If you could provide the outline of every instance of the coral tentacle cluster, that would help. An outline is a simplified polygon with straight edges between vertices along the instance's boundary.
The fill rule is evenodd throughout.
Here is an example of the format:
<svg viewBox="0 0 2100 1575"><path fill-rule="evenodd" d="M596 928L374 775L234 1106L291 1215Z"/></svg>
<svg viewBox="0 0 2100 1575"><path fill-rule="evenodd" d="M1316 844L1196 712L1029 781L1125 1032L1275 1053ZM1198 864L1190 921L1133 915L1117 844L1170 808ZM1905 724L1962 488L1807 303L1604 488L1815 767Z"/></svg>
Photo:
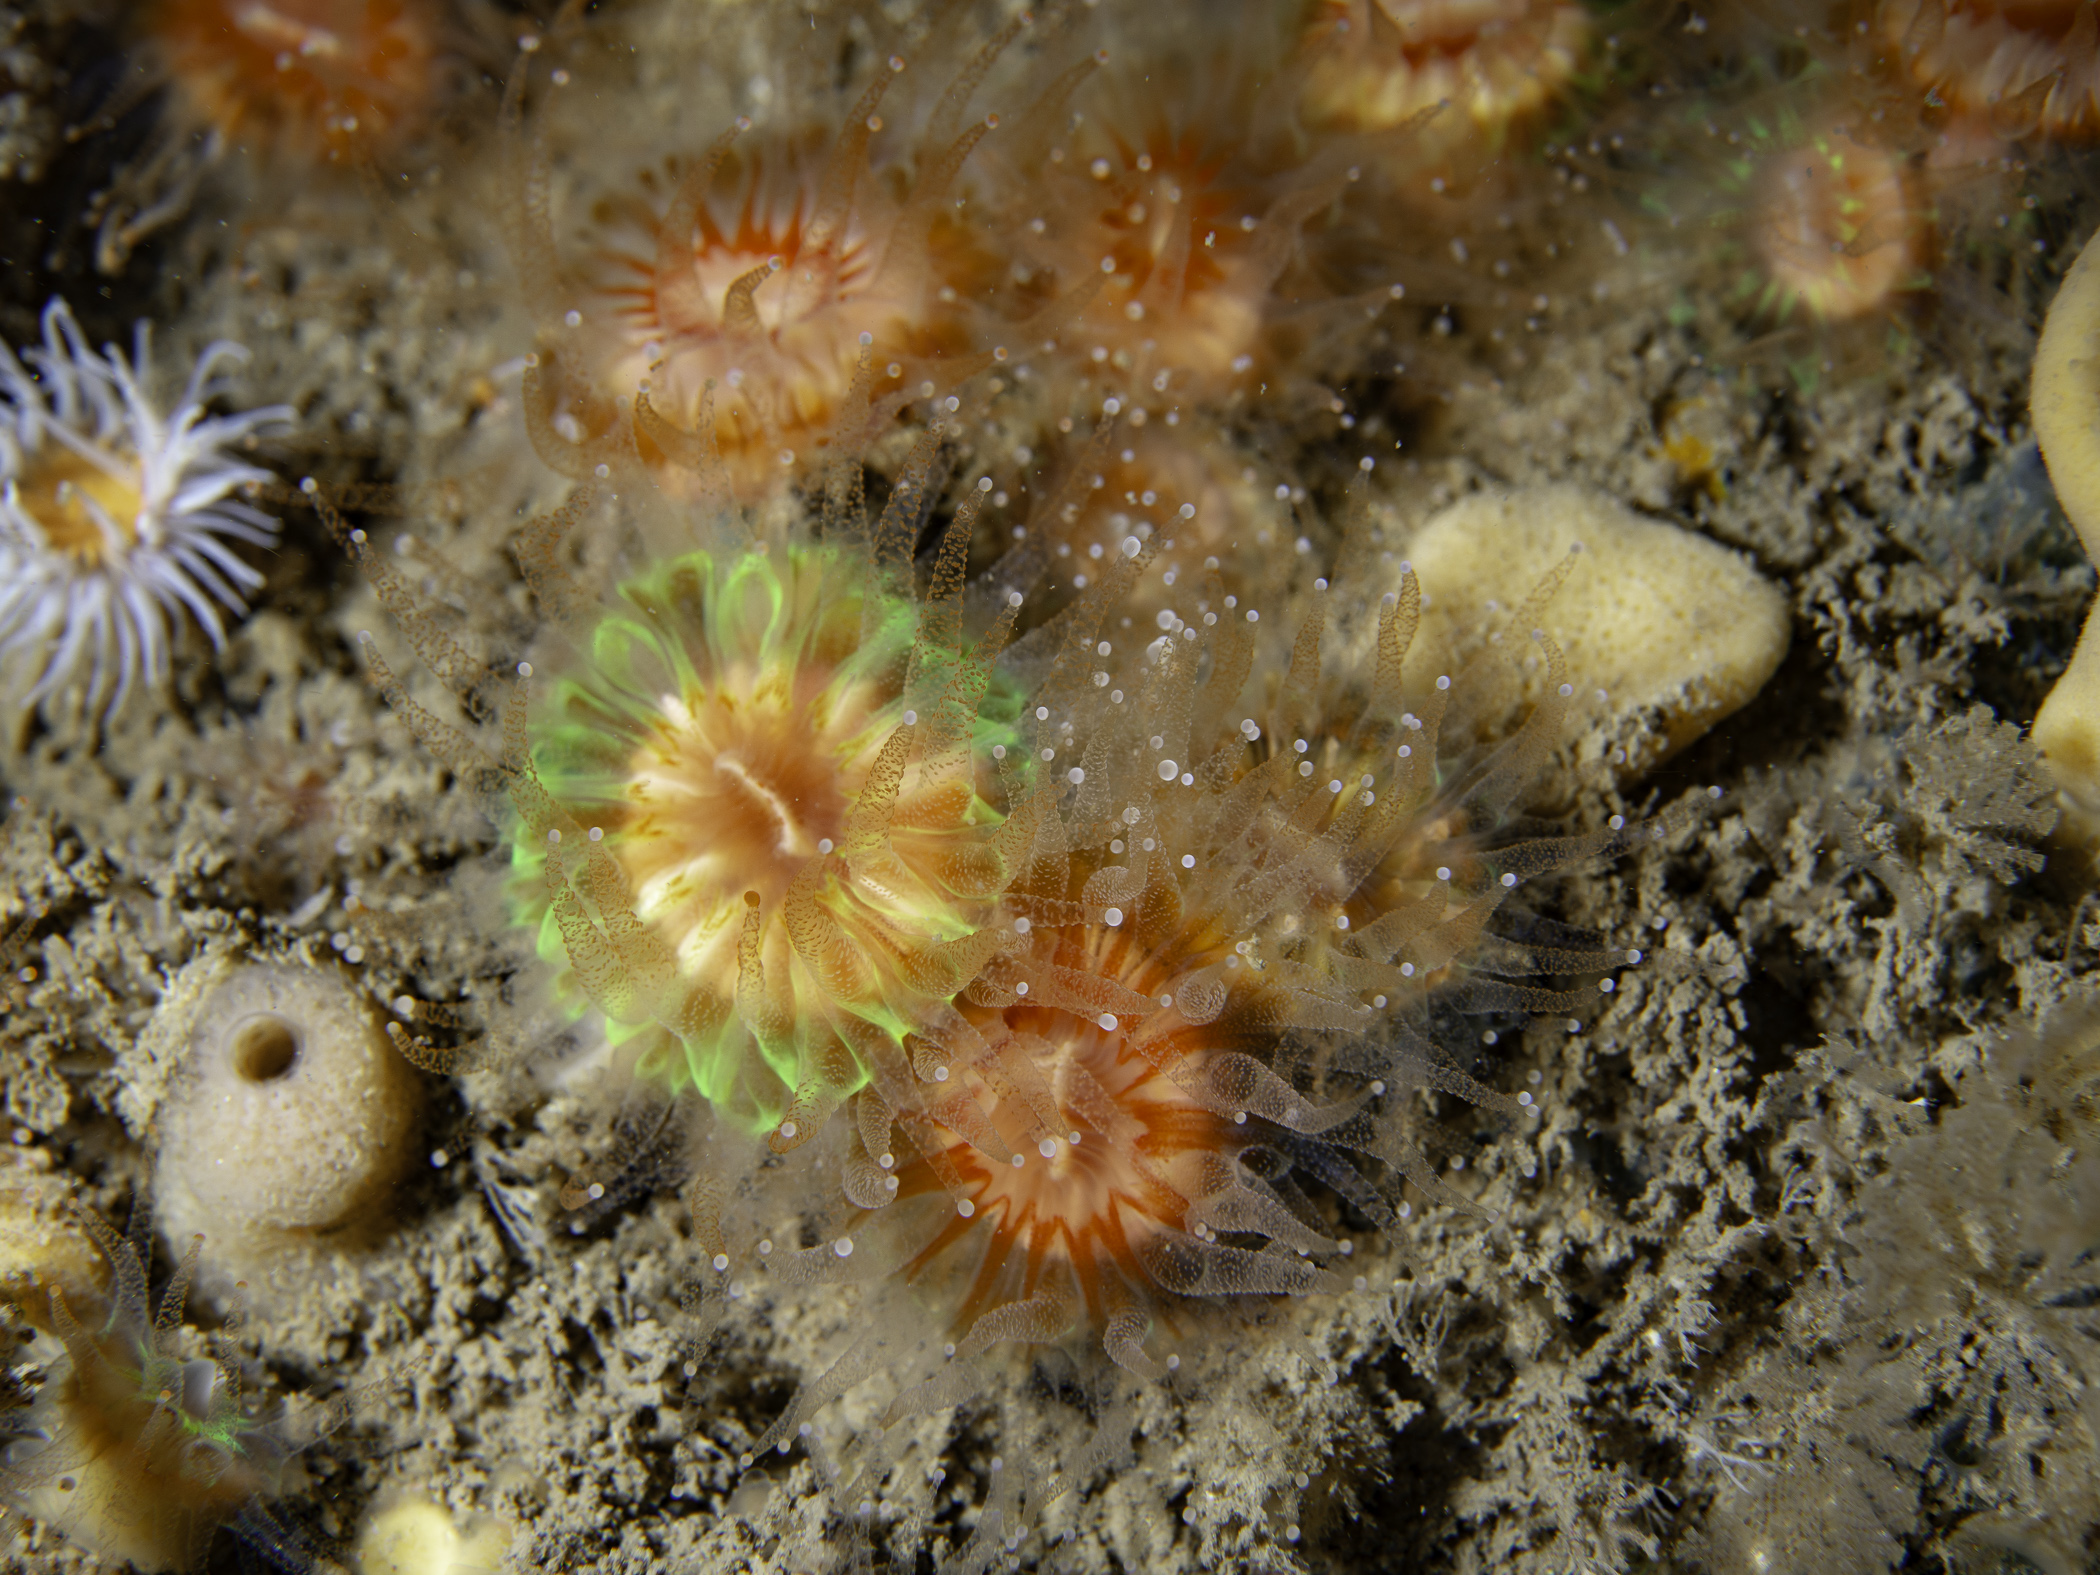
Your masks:
<svg viewBox="0 0 2100 1575"><path fill-rule="evenodd" d="M2007 135L2041 134L2086 142L2100 134L2100 21L2090 0L1885 0L1879 15L1880 30L1919 85L1931 91L1956 114L1983 118Z"/></svg>
<svg viewBox="0 0 2100 1575"><path fill-rule="evenodd" d="M1599 971L1625 959L1586 936L1493 935L1493 922L1523 878L1627 844L1624 834L1509 841L1499 823L1556 738L1569 693L1550 642L1551 697L1502 748L1465 771L1439 771L1436 737L1453 681L1441 677L1411 711L1399 675L1419 616L1420 588L1407 572L1369 631L1355 618L1350 646L1375 652L1376 674L1322 675L1323 597L1294 637L1281 686L1244 697L1264 633L1217 584L1121 661L1097 624L1123 588L1115 583L1069 628L1060 665L1036 696L1035 785L1011 784L1014 823L1031 828L1023 872L998 901L1018 943L995 954L962 996L988 1051L966 1074L973 1127L948 1127L946 1149L903 1166L901 1200L961 1191L955 1212L909 1260L918 1275L954 1251L970 1281L957 1315L964 1322L1005 1304L1043 1300L1084 1312L1114 1361L1153 1374L1117 1316L1196 1296L1302 1292L1334 1283L1315 1260L1334 1250L1299 1183L1339 1192L1380 1222L1394 1223L1401 1176L1431 1198L1458 1203L1405 1131L1404 1092L1431 1087L1513 1117L1520 1108L1453 1063L1429 1035L1428 1004L1472 1012L1566 1010L1580 998L1523 981L1535 974ZM1359 1169L1359 1156L1395 1177L1388 1185Z"/></svg>
<svg viewBox="0 0 2100 1575"><path fill-rule="evenodd" d="M223 391L217 368L245 353L223 340L205 348L171 414L161 415L144 386L150 363L143 323L131 358L114 346L95 352L65 303L54 298L43 314L43 344L16 355L0 345L0 659L26 679L21 704L76 703L82 710L117 709L136 682L158 683L168 672L169 619L189 612L216 647L224 644L227 614L239 614L263 578L230 545L274 546L277 522L233 494L271 474L229 452L263 432L290 424L294 412L280 405L219 417L206 410Z"/></svg>

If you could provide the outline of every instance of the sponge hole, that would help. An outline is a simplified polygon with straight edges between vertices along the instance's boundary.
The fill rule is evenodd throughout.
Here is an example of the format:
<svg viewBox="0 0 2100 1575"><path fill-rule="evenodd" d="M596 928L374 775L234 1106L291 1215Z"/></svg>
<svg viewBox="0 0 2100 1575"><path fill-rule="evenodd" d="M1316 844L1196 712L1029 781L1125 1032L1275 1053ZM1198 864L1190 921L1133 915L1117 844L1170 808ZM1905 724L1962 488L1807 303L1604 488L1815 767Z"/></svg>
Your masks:
<svg viewBox="0 0 2100 1575"><path fill-rule="evenodd" d="M281 1017L257 1016L243 1023L234 1033L231 1045L231 1065L239 1077L252 1083L265 1083L281 1078L291 1071L297 1059L299 1046L291 1024Z"/></svg>

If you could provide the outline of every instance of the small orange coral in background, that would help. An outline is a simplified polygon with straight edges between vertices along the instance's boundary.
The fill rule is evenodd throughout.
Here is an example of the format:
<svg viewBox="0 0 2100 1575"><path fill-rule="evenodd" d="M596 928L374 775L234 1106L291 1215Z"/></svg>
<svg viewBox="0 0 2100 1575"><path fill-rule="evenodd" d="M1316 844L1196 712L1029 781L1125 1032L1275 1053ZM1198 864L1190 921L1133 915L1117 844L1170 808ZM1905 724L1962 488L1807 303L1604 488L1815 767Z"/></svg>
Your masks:
<svg viewBox="0 0 2100 1575"><path fill-rule="evenodd" d="M339 158L345 151L397 142L423 125L434 104L439 47L435 6L403 0L158 0L147 13L146 25L180 91L201 118L230 141L260 150L286 145Z"/></svg>
<svg viewBox="0 0 2100 1575"><path fill-rule="evenodd" d="M1285 276L1300 259L1304 227L1348 188L1347 149L1304 137L1292 88L1275 71L1290 42L1274 17L1251 6L1223 8L1199 40L1182 33L1154 37L1142 23L1098 51L1095 71L1069 91L1071 114L1033 116L980 172L971 197L1000 219L1003 247L1011 254L1009 317L1020 321L1041 313L1051 327L1026 354L1064 384L1107 393L1152 413L1251 395L1283 371L1270 331L1282 317L1325 303L1332 291L1288 289Z"/></svg>
<svg viewBox="0 0 2100 1575"><path fill-rule="evenodd" d="M1797 304L1818 321L1844 321L1881 311L1913 281L1929 236L1930 222L1912 195L1903 160L1894 153L1833 128L1767 154L1755 177L1749 235L1766 275L1764 307L1774 316L1784 318Z"/></svg>
<svg viewBox="0 0 2100 1575"><path fill-rule="evenodd" d="M520 260L548 347L578 384L550 420L571 443L625 426L613 407L631 399L641 452L652 460L718 452L736 489L750 496L767 490L826 447L858 381L865 377L877 399L874 418L951 387L993 356L971 330L978 252L949 216L954 176L998 117L966 112L977 85L1026 20L1011 22L958 71L891 53L866 67L850 100L826 82L816 93L781 91L780 100L825 106L758 127L741 117L703 149L652 162L636 187L595 201L583 231L589 254L577 267L558 260L540 167L525 167ZM890 103L893 96L938 89L938 103Z"/></svg>
<svg viewBox="0 0 2100 1575"><path fill-rule="evenodd" d="M1287 551L1295 534L1287 501L1278 501L1258 470L1232 451L1215 426L1204 419L1174 420L1171 427L1157 422L1123 429L1074 457L1062 488L1045 500L1027 529L1042 539L1053 586L1083 590L1121 557L1126 539L1159 543L1166 565L1163 573L1143 577L1132 589L1122 611L1147 618L1174 600L1176 582L1202 568L1207 558L1237 584L1240 571L1258 570L1271 548Z"/></svg>
<svg viewBox="0 0 2100 1575"><path fill-rule="evenodd" d="M1396 155L1411 165L1438 163L1471 142L1498 149L1514 124L1537 115L1576 74L1592 28L1583 6L1564 0L1319 0L1307 31L1306 109L1318 122L1373 132L1401 127L1432 110L1438 111Z"/></svg>
<svg viewBox="0 0 2100 1575"><path fill-rule="evenodd" d="M2007 136L2033 133L2082 142L2100 135L2100 25L2093 0L1887 0L1878 17L1883 38L1899 52L1913 79L1958 114L1982 117Z"/></svg>

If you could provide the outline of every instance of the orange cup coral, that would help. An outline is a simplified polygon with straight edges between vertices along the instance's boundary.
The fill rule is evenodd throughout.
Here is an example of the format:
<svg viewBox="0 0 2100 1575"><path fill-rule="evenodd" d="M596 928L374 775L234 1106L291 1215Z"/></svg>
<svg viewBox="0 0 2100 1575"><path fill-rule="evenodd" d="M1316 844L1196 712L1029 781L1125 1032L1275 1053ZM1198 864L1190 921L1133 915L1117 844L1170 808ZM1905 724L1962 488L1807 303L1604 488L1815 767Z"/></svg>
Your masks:
<svg viewBox="0 0 2100 1575"><path fill-rule="evenodd" d="M1984 118L2006 135L2041 135L2085 142L2100 134L2100 24L2090 0L1884 0L1879 17L1880 34L1898 53L1913 79L1956 113Z"/></svg>
<svg viewBox="0 0 2100 1575"><path fill-rule="evenodd" d="M1280 370L1271 330L1302 303L1282 282L1301 256L1303 228L1349 186L1347 150L1305 137L1293 97L1274 64L1290 48L1273 15L1253 6L1227 10L1197 46L1178 33L1163 48L1157 29L1140 22L1064 74L973 175L970 198L995 220L1011 265L1001 288L1001 315L1014 323L1041 322L1041 331L1021 335L1028 359L1046 371L1055 404L1079 387L1153 413L1250 394Z"/></svg>
<svg viewBox="0 0 2100 1575"><path fill-rule="evenodd" d="M631 189L594 202L581 264L563 265L550 227L545 171L525 145L520 72L506 108L522 189L514 243L548 352L558 355L583 386L551 419L570 441L627 424L617 404L648 395L639 437L647 458L675 457L689 432L718 451L740 495L760 495L820 458L862 378L891 407L950 388L991 355L977 344L970 304L982 259L946 215L956 174L998 116L965 114L981 78L1025 23L1014 21L948 80L936 105L900 105L897 130L886 136L885 103L933 69L895 54L871 64L859 93L812 122L760 125L741 117L704 149L665 160Z"/></svg>
<svg viewBox="0 0 2100 1575"><path fill-rule="evenodd" d="M1102 597L1072 624L1057 671L1037 695L1032 788L1009 776L1010 827L1028 827L1028 856L997 908L1012 937L962 994L987 1053L961 1071L972 1101L949 1103L946 1147L902 1166L900 1202L948 1192L956 1215L908 1257L917 1277L954 1252L970 1277L958 1321L1026 1300L1101 1329L1108 1356L1136 1372L1156 1373L1114 1314L1151 1314L1186 1296L1297 1292L1334 1284L1312 1260L1337 1246L1293 1200L1301 1176L1392 1224L1399 1201L1356 1166L1367 1155L1439 1201L1457 1201L1403 1130L1403 1091L1438 1088L1515 1118L1521 1109L1450 1062L1428 1035L1428 1002L1478 1011L1568 1009L1576 999L1519 982L1526 973L1604 970L1624 955L1568 941L1543 959L1519 940L1494 941L1490 925L1524 878L1626 843L1623 835L1500 843L1494 828L1555 739L1569 691L1548 641L1557 689L1499 754L1455 774L1436 762L1437 729L1453 681L1442 677L1410 711L1399 675L1419 612L1419 588L1407 574L1369 632L1357 621L1346 637L1377 651L1377 678L1331 683L1321 673L1324 597L1291 643L1283 684L1244 698L1259 646L1281 644L1216 584L1179 600L1193 615L1122 651L1097 636ZM1296 1062L1285 1047L1304 1038L1331 1045Z"/></svg>
<svg viewBox="0 0 2100 1575"><path fill-rule="evenodd" d="M164 55L167 69L200 118L230 141L265 148L289 143L336 157L346 150L398 141L425 121L435 97L439 45L430 8L397 0L157 0L147 11L146 28Z"/></svg>
<svg viewBox="0 0 2100 1575"><path fill-rule="evenodd" d="M1917 276L1929 224L1913 196L1899 155L1834 128L1808 134L1798 144L1769 151L1755 175L1749 233L1765 277L1757 305L1760 313L1782 321L1798 308L1819 321L1846 321L1884 310Z"/></svg>
<svg viewBox="0 0 2100 1575"><path fill-rule="evenodd" d="M1499 149L1514 126L1539 115L1580 70L1592 27L1584 8L1567 0L1318 0L1307 28L1306 109L1316 122L1372 132L1415 125L1416 136L1394 154L1410 168L1445 160L1470 141Z"/></svg>

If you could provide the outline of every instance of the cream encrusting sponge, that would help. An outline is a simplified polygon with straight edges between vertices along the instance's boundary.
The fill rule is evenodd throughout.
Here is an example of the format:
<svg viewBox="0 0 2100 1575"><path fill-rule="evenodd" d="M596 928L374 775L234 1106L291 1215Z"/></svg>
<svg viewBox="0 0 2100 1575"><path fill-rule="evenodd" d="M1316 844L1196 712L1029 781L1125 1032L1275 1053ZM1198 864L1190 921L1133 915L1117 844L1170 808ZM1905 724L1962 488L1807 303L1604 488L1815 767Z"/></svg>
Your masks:
<svg viewBox="0 0 2100 1575"><path fill-rule="evenodd" d="M187 1048L159 1114L160 1139L155 1178L159 1224L170 1243L186 1245L194 1234L204 1238L199 1281L212 1291L241 1278L263 1293L304 1279L321 1256L362 1245L385 1228L388 1200L408 1165L420 1099L418 1078L384 1034L369 1004L337 973L300 965L249 963L231 969L196 1006Z"/></svg>
<svg viewBox="0 0 2100 1575"><path fill-rule="evenodd" d="M1434 660L1455 664L1478 648L1478 632L1493 628L1503 603L1564 568L1566 580L1537 615L1561 646L1581 689L1605 691L1608 719L1598 724L1621 781L1636 779L1744 706L1776 672L1789 646L1788 600L1746 557L1691 531L1641 517L1612 498L1568 485L1472 494L1438 513L1409 543L1408 554L1425 590L1420 646ZM1523 668L1525 630L1517 630L1519 680L1478 672L1471 682L1503 687L1499 697L1506 727L1543 699L1544 664Z"/></svg>
<svg viewBox="0 0 2100 1575"><path fill-rule="evenodd" d="M2065 277L2047 315L2034 360L2030 396L2033 426L2059 501L2083 540L2088 556L2100 564L2100 236L2088 244ZM2038 713L2031 738L2074 814L2087 825L2100 828L2100 632L2090 611L2071 661Z"/></svg>

